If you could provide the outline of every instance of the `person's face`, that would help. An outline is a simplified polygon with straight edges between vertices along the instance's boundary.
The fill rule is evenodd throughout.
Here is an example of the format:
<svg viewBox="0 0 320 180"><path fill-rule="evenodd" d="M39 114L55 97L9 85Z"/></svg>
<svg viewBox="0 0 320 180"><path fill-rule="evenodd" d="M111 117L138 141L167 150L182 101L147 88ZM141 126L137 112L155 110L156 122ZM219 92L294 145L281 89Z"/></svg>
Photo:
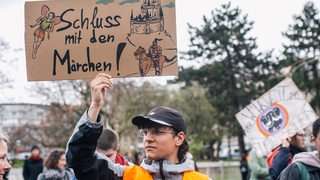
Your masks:
<svg viewBox="0 0 320 180"><path fill-rule="evenodd" d="M109 158L110 160L111 158L111 161L115 163L115 162L117 151L111 148L107 150L99 150L99 152L103 154Z"/></svg>
<svg viewBox="0 0 320 180"><path fill-rule="evenodd" d="M301 149L305 147L305 132L306 131L302 130L300 131L299 131L296 135L291 138L291 144Z"/></svg>
<svg viewBox="0 0 320 180"><path fill-rule="evenodd" d="M8 150L6 142L2 140L0 140L0 180L2 180L5 173L5 172L10 170L11 166L8 162L7 158L7 154Z"/></svg>
<svg viewBox="0 0 320 180"><path fill-rule="evenodd" d="M31 153L32 156L35 157L39 157L41 153L41 151L37 148L35 149L33 149Z"/></svg>
<svg viewBox="0 0 320 180"><path fill-rule="evenodd" d="M64 169L66 166L66 159L65 154L62 154L59 159L57 166L57 168L62 169Z"/></svg>
<svg viewBox="0 0 320 180"><path fill-rule="evenodd" d="M178 135L175 135L173 131L170 127L162 127L160 128L145 128L140 130L141 135L143 136L144 148L146 156L148 159L153 160L165 159L173 163L178 163L178 150L183 141L185 137L183 132L178 133Z"/></svg>

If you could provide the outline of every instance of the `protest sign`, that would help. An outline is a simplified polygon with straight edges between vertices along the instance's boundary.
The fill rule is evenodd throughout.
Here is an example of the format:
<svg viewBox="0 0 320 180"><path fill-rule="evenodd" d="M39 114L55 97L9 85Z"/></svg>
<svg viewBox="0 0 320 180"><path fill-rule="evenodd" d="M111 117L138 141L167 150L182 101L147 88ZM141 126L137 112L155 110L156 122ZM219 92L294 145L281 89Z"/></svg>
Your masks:
<svg viewBox="0 0 320 180"><path fill-rule="evenodd" d="M286 78L239 112L235 115L244 130L246 135L259 157L265 155L274 148L281 144L281 139L295 135L298 131L310 126L318 117L312 108L306 100L305 95L301 92L290 78Z"/></svg>
<svg viewBox="0 0 320 180"><path fill-rule="evenodd" d="M176 37L175 0L135 0L131 1L123 0L106 1L80 0L54 0L52 1L27 1L25 4L25 41L27 72L28 81L75 79L93 78L97 73L102 72L110 74L113 78L129 77L177 75L178 71Z"/></svg>

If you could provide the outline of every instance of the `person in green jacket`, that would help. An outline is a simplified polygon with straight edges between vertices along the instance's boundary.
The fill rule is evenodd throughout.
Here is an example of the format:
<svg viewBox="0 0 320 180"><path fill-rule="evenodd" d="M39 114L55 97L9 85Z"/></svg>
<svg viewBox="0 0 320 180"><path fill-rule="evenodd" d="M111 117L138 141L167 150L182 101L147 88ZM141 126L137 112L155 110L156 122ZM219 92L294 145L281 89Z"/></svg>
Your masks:
<svg viewBox="0 0 320 180"><path fill-rule="evenodd" d="M268 166L266 161L266 157L265 156L260 158L256 155L256 151L252 148L249 154L249 160L248 164L250 169L250 180L269 180L270 178Z"/></svg>

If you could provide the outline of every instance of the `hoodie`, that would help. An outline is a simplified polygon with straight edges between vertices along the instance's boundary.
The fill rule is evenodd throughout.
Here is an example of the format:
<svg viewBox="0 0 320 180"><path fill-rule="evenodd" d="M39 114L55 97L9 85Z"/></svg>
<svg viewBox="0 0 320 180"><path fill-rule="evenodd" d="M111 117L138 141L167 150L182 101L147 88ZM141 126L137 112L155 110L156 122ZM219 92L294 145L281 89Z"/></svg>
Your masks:
<svg viewBox="0 0 320 180"><path fill-rule="evenodd" d="M296 162L297 161L309 166L312 166L320 169L320 160L319 153L316 151L311 151L313 152L308 152L300 153L295 156L294 155L293 162Z"/></svg>
<svg viewBox="0 0 320 180"><path fill-rule="evenodd" d="M296 163L293 163L295 162L301 162L307 170L309 174L309 180L319 180L320 178L320 159L319 154L317 151L313 151L311 152L305 152L299 153L294 156L293 161L294 162L286 168L286 169L282 171L278 179L283 180L300 180L304 178L299 176L301 176L301 173Z"/></svg>
<svg viewBox="0 0 320 180"><path fill-rule="evenodd" d="M173 164L170 162L165 160L161 161L153 161L145 159L140 166L147 170L150 174L152 174L154 180L158 180L157 179L161 180L163 175L163 177L167 180L171 180L170 179L174 180L178 179L182 179L182 176L183 172L187 171L191 171L194 169L190 160L188 159L187 159L181 163L177 164Z"/></svg>

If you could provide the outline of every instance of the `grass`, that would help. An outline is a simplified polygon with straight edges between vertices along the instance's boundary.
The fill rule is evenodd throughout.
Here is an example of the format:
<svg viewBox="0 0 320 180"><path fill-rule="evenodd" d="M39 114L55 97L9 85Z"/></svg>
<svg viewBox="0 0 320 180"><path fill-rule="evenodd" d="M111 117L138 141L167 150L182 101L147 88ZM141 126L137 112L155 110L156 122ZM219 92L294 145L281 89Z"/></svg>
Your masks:
<svg viewBox="0 0 320 180"><path fill-rule="evenodd" d="M11 160L10 163L13 168L22 168L24 163L24 160Z"/></svg>

